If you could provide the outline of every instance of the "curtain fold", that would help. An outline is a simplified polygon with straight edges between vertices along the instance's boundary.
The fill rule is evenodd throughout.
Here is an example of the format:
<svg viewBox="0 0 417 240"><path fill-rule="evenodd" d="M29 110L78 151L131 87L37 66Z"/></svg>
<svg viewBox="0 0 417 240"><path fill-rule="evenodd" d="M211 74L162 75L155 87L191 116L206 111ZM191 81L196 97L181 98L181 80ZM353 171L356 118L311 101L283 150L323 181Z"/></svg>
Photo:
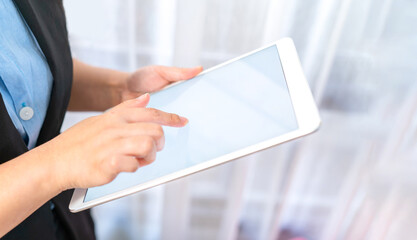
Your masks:
<svg viewBox="0 0 417 240"><path fill-rule="evenodd" d="M294 38L304 70L320 109L322 120L321 130L312 135L191 176L135 195L111 202L93 209L99 239L290 239L298 237L308 239L406 239L417 234L413 223L417 222L417 76L417 2L405 0L348 0L342 1L320 0L305 1L299 0L210 0L105 0L65 1L72 52L75 57L91 64L129 71L150 64L185 66L202 65L207 68L286 36ZM67 113L64 130L81 119L96 113Z"/></svg>

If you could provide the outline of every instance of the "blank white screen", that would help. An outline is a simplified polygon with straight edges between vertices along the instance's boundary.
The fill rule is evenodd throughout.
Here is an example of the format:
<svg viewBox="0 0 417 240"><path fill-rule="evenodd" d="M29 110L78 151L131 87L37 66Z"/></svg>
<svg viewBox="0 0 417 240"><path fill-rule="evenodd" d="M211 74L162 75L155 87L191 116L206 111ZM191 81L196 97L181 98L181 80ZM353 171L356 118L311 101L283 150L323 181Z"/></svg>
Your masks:
<svg viewBox="0 0 417 240"><path fill-rule="evenodd" d="M84 202L90 201L109 194L114 193L189 167L270 139L295 130L299 127L296 119L276 46L271 46L260 51L208 72L200 75L195 78L152 95L148 106L184 116L190 120L187 126L183 128L164 127L166 141L164 149L157 154L156 161L150 165L140 168L136 173L122 173L112 182L106 185L88 189L85 197Z"/></svg>

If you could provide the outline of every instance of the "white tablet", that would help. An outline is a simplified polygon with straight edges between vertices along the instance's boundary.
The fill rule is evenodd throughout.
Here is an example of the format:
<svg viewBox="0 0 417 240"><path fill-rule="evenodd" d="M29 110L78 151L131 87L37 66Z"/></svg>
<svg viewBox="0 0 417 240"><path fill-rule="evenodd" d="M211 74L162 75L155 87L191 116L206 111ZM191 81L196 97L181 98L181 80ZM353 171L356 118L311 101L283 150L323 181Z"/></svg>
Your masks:
<svg viewBox="0 0 417 240"><path fill-rule="evenodd" d="M75 190L69 207L72 212L76 212L183 177L232 160L299 137L315 131L320 123L319 114L307 82L304 77L294 45L291 39L286 38L266 47L257 50L207 70L190 80L175 84L151 95L150 102L148 106L184 116L189 119L189 123L183 128L164 127L165 137L165 147L157 156L155 162L139 169L134 173L120 173L112 183L97 187Z"/></svg>

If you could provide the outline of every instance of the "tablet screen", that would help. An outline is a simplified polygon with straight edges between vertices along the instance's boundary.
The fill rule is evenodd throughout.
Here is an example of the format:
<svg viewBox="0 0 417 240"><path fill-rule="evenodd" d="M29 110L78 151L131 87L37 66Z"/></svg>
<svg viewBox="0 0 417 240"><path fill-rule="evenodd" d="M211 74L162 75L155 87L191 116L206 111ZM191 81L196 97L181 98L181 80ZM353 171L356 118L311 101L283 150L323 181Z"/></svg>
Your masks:
<svg viewBox="0 0 417 240"><path fill-rule="evenodd" d="M164 149L158 153L155 162L139 169L134 173L122 173L112 182L106 185L88 189L83 202L87 202L167 175L259 143L298 129L297 122L293 108L276 46L274 45L202 74L193 79L151 95L151 99L148 106L184 116L189 119L189 123L183 128L164 127L166 141Z"/></svg>

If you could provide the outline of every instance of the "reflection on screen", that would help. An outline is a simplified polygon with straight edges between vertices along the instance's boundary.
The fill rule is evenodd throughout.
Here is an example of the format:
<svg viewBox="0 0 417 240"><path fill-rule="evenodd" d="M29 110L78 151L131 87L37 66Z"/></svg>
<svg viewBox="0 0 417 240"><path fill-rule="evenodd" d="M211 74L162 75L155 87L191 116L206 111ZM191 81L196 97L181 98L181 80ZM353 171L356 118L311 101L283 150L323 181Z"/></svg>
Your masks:
<svg viewBox="0 0 417 240"><path fill-rule="evenodd" d="M103 196L123 190L212 159L267 140L297 129L297 123L276 47L273 46L201 75L191 80L152 95L149 107L157 108L169 112L177 113L191 120L185 128L164 127L166 141L164 149L158 153L156 161L150 165L140 168L136 173L122 173L112 182L106 185L88 189L84 201L90 201Z"/></svg>

